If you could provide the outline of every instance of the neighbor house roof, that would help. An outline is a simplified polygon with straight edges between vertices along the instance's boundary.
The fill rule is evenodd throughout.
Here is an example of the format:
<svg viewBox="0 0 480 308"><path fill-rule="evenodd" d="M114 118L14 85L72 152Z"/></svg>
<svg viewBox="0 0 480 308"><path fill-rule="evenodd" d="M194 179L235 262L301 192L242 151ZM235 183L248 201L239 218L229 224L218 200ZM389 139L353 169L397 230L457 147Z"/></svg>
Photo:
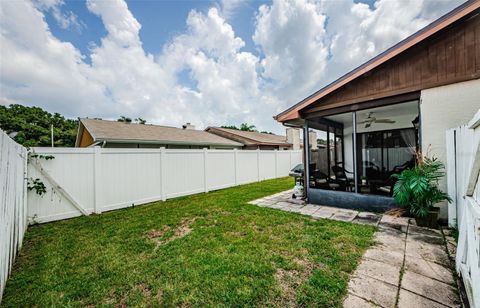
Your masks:
<svg viewBox="0 0 480 308"><path fill-rule="evenodd" d="M465 3L402 41L375 57L326 86L274 117L277 121L284 122L296 119L300 117L300 110L314 103L363 75L364 75L400 54L424 41L428 38L451 25L462 18L480 9L480 0L472 0Z"/></svg>
<svg viewBox="0 0 480 308"><path fill-rule="evenodd" d="M282 136L273 134L264 133L248 131L244 131L233 129L224 128L218 127L208 127L205 131L225 137L242 143L246 145L272 145L287 146L291 146L292 144L287 142L286 136Z"/></svg>
<svg viewBox="0 0 480 308"><path fill-rule="evenodd" d="M244 145L242 144L202 130L184 129L166 126L147 124L128 123L122 122L84 118L79 120L80 124L79 131L79 136L77 136L77 147L79 142L79 138L85 128L92 137L94 142L98 142L133 143L174 144L189 145L204 145L227 146L240 147Z"/></svg>

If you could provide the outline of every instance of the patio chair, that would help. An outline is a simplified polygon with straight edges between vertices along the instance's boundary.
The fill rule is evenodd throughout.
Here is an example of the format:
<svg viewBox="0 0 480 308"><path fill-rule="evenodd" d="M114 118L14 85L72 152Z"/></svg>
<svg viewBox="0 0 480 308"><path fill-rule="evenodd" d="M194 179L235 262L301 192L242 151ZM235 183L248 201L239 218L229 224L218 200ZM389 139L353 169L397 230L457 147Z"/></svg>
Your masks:
<svg viewBox="0 0 480 308"><path fill-rule="evenodd" d="M347 177L347 173L352 174L354 173L349 171L338 165L336 165L331 167L331 169L335 175L335 179L331 181L339 185L341 189L347 191L351 191L351 189L354 183L353 178L351 178Z"/></svg>
<svg viewBox="0 0 480 308"><path fill-rule="evenodd" d="M397 181L397 178L391 175L398 174L407 169L413 168L415 165L415 160L413 159L409 161L408 161L403 164L395 166L389 174L389 176L385 184L379 187L378 186L378 191L380 191L389 195L389 196L393 196L393 190L394 186Z"/></svg>

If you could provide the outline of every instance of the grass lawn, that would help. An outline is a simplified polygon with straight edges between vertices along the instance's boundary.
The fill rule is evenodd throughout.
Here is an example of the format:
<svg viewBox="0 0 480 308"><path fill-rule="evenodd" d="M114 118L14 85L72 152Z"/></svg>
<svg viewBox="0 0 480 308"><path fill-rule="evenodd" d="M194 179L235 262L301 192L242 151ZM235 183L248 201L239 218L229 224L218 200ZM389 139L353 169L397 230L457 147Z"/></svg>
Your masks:
<svg viewBox="0 0 480 308"><path fill-rule="evenodd" d="M365 249L372 243L373 227L326 220L314 220L302 215L248 205L248 201L291 188L292 178L283 178L231 188L209 193L183 197L133 208L30 227L27 232L23 247L5 291L2 306L9 307L42 306L172 306L176 305L193 306L320 306L325 307L340 306L347 287L349 274L353 271Z"/></svg>

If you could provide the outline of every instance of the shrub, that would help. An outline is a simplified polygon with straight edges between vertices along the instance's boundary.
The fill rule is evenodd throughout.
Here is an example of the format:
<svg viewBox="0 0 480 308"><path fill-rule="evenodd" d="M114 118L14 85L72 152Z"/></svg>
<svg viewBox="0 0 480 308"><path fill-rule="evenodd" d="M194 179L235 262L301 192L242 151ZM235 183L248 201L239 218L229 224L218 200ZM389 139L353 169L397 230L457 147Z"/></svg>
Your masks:
<svg viewBox="0 0 480 308"><path fill-rule="evenodd" d="M417 155L417 163L415 167L403 171L399 174L392 175L398 179L394 187L393 194L396 202L401 205L407 208L410 213L417 217L425 217L433 206L437 203L445 200L452 201L448 194L440 190L438 186L438 181L445 176L444 168L444 164L434 157L430 158Z"/></svg>

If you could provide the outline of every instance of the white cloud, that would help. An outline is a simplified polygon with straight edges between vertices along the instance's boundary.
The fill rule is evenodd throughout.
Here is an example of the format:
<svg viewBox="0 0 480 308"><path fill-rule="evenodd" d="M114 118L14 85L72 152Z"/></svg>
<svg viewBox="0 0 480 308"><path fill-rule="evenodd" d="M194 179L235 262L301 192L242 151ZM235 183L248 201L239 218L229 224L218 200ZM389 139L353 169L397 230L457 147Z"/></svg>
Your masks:
<svg viewBox="0 0 480 308"><path fill-rule="evenodd" d="M78 16L71 11L63 12L61 8L64 4L64 0L34 0L34 3L36 6L38 8L45 11L51 11L52 15L57 22L58 25L63 29L72 29L80 33L86 26L82 21L78 19Z"/></svg>
<svg viewBox="0 0 480 308"><path fill-rule="evenodd" d="M249 1L247 0L221 0L220 3L221 15L228 20L229 19L234 16L234 15L239 8L247 2Z"/></svg>
<svg viewBox="0 0 480 308"><path fill-rule="evenodd" d="M126 3L122 0L97 1L91 0L87 0L87 6L90 11L96 14L101 18L108 33L107 40L110 40L122 47L137 46L141 46L139 35L139 33L141 26L129 10Z"/></svg>
<svg viewBox="0 0 480 308"><path fill-rule="evenodd" d="M271 91L275 91L279 97L290 99L307 95L323 76L327 65L328 49L325 43L326 34L324 26L326 18L317 4L302 0L297 1L275 1L272 6L261 5L257 18L256 30L253 36L254 42L260 46L265 56L260 63L263 70L262 76L267 79L273 80Z"/></svg>
<svg viewBox="0 0 480 308"><path fill-rule="evenodd" d="M69 14L61 12L62 0L38 0L34 3L23 1L1 1L0 6L0 103L7 104L15 102L42 106L69 116L98 116L111 119L122 115L145 118L151 122L178 126L187 121L202 127L209 125L252 123L262 130L283 131L273 120L272 116L349 70L410 34L455 6L458 2L438 2L434 7L430 0L400 1L378 0L373 8L349 0L327 1L275 1L270 5L261 6L257 12L253 39L260 52L254 53L243 50L245 43L226 20L238 3L224 4L219 9L214 7L205 12L191 11L186 21L187 31L174 37L157 56L145 52L139 34L141 26L123 0L102 1L89 0L86 7L101 18L107 32L100 44L90 49L91 64L86 63L84 55L70 43L61 41L51 33L44 17L46 11L56 9L67 21Z"/></svg>
<svg viewBox="0 0 480 308"><path fill-rule="evenodd" d="M285 98L279 102L280 110L287 108L342 75L405 38L463 2L463 0L445 1L417 0L394 1L388 0L377 0L373 9L363 3L355 3L351 0L319 1L295 0L274 0L273 5L260 7L257 19L256 29L253 39L263 51L262 67L264 68L263 77L273 80L271 91L281 94L280 97Z"/></svg>
<svg viewBox="0 0 480 308"><path fill-rule="evenodd" d="M13 102L42 105L51 110L61 111L69 116L90 113L97 109L95 103L106 102L103 92L104 86L88 79L90 67L84 63L82 55L72 44L60 41L51 34L41 12L28 2L14 1L3 1L0 6L0 53L0 102L9 103ZM103 112L100 107L99 112Z"/></svg>

